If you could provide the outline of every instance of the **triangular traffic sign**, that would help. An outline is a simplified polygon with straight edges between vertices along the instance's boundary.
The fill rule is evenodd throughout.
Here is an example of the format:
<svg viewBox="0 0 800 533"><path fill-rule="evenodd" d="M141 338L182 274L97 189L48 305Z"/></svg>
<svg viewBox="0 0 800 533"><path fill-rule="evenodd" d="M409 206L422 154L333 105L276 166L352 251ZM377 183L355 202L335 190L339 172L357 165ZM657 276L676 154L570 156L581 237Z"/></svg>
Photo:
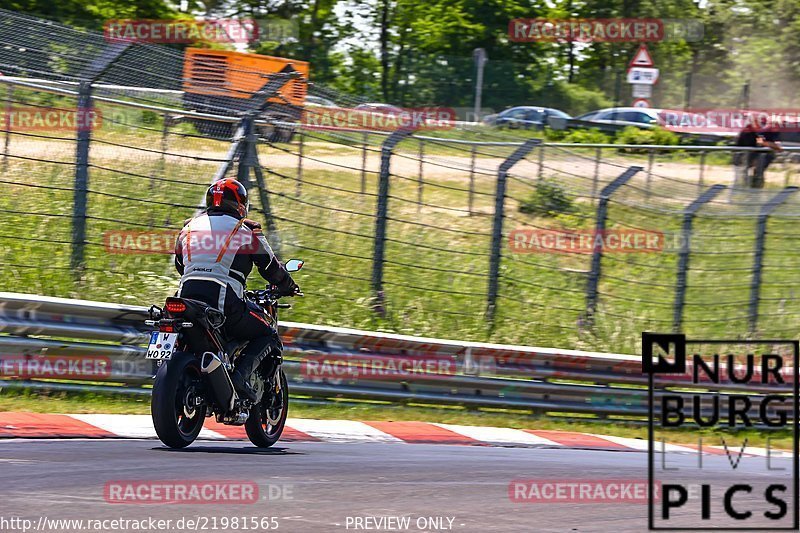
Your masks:
<svg viewBox="0 0 800 533"><path fill-rule="evenodd" d="M647 47L645 44L641 44L638 50L632 59L629 64L630 67L650 67L655 66L653 62Z"/></svg>

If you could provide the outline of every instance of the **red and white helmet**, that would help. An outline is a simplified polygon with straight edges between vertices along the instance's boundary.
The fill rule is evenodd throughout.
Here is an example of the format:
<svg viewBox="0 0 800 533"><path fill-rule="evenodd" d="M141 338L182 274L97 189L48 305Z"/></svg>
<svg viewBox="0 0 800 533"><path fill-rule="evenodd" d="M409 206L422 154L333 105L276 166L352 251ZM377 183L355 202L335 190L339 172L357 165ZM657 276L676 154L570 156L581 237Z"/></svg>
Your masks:
<svg viewBox="0 0 800 533"><path fill-rule="evenodd" d="M232 178L226 178L216 182L209 187L206 196L206 205L209 210L219 210L242 217L246 217L248 212L249 206L248 194L246 188L238 181Z"/></svg>

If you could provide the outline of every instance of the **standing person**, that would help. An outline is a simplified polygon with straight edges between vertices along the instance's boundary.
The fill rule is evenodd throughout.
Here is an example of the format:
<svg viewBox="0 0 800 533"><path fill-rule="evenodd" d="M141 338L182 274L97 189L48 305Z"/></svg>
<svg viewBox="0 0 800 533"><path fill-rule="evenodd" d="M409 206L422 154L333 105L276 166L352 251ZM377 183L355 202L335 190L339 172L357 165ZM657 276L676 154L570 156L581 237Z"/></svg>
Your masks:
<svg viewBox="0 0 800 533"><path fill-rule="evenodd" d="M759 189L763 188L765 181L764 174L767 168L776 157L776 153L784 150L779 141L779 134L777 124L771 118L764 127L760 127L751 119L748 124L739 134L736 139L735 146L742 147L763 147L770 148L770 152L758 152L754 151L738 152L734 155L734 163L737 179L737 184L744 184L749 187Z"/></svg>

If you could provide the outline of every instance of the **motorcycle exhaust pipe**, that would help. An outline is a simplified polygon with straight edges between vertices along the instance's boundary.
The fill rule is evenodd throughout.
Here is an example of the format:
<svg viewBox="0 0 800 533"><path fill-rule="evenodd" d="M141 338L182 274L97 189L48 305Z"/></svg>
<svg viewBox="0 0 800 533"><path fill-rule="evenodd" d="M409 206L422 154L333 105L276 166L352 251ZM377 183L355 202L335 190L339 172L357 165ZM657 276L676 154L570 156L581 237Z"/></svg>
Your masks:
<svg viewBox="0 0 800 533"><path fill-rule="evenodd" d="M231 379L220 358L215 354L211 352L206 352L202 355L200 367L202 372L207 375L207 380L211 387L214 398L217 404L224 407L228 411L233 410L236 396Z"/></svg>

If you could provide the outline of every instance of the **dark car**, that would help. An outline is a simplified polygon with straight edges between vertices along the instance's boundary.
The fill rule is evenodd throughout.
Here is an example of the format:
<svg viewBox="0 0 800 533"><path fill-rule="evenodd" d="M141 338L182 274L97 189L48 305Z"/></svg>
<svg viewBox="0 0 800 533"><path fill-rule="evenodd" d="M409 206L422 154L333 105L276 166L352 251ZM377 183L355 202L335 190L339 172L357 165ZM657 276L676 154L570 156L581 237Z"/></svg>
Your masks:
<svg viewBox="0 0 800 533"><path fill-rule="evenodd" d="M515 129L524 129L535 128L540 129L547 125L550 118L563 119L567 119L572 118L566 113L557 109L531 106L519 106L507 109L497 114L488 116L484 118L484 123L498 127L505 127Z"/></svg>
<svg viewBox="0 0 800 533"><path fill-rule="evenodd" d="M652 128L659 125L659 117L660 109L628 107L616 107L603 109L590 112L577 117L577 120L624 126L634 126L642 128Z"/></svg>

